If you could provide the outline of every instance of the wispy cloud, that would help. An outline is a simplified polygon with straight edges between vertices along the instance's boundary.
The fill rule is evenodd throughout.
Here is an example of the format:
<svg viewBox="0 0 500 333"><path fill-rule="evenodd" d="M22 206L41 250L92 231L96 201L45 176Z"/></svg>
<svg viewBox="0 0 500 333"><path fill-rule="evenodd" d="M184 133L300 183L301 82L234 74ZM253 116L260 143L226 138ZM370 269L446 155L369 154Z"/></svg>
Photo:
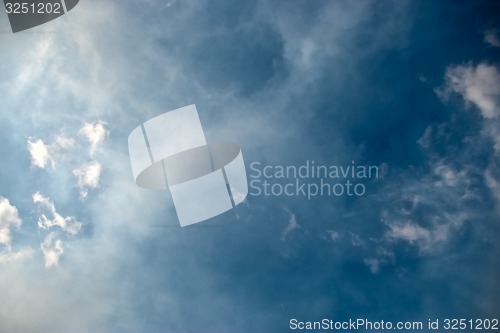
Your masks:
<svg viewBox="0 0 500 333"><path fill-rule="evenodd" d="M493 164L489 166L489 168L484 172L484 176L486 184L496 199L498 203L500 207L500 178L498 175L498 169L494 169L494 165Z"/></svg>
<svg viewBox="0 0 500 333"><path fill-rule="evenodd" d="M66 149L72 147L75 143L74 139L67 137L63 135L57 135L53 143L51 144L46 144L43 140L39 139L33 140L29 139L27 143L28 143L28 150L30 154L31 158L31 162L33 166L43 169L45 169L49 161L53 169L55 166L55 161L54 156L59 153L62 149Z"/></svg>
<svg viewBox="0 0 500 333"><path fill-rule="evenodd" d="M333 230L327 230L328 236L329 234L329 239L334 242L340 240L342 236L337 231Z"/></svg>
<svg viewBox="0 0 500 333"><path fill-rule="evenodd" d="M494 47L500 47L500 39L498 36L498 31L494 29L490 30L487 30L484 35L484 41L488 44Z"/></svg>
<svg viewBox="0 0 500 333"><path fill-rule="evenodd" d="M296 215L288 210L287 208L286 210L290 215L290 217L287 225L283 231L282 233L281 240L286 240L287 236L293 231L299 229L301 229L301 227L298 223L296 219Z"/></svg>
<svg viewBox="0 0 500 333"><path fill-rule="evenodd" d="M83 136L88 140L90 144L89 153L91 157L95 154L108 135L108 131L106 128L106 123L100 120L90 123L85 123L85 125L80 129L79 133Z"/></svg>
<svg viewBox="0 0 500 333"><path fill-rule="evenodd" d="M81 198L86 198L88 194L88 189L94 189L98 187L102 168L100 163L96 161L93 161L89 163L81 166L74 170L73 169L73 173L78 179L78 185L80 189L80 194Z"/></svg>
<svg viewBox="0 0 500 333"><path fill-rule="evenodd" d="M60 258L64 251L63 248L61 239L55 239L56 235L53 231L46 236L45 241L41 244L41 248L44 255L45 263L45 268L58 267Z"/></svg>
<svg viewBox="0 0 500 333"><path fill-rule="evenodd" d="M82 162L89 159L85 151L82 142L77 141L73 138L59 133L51 144L47 144L42 139L32 140L28 140L28 150L31 155L31 165L44 170L49 163L55 169L56 162L64 161L64 167L73 167L72 174L77 177L77 184L80 190L80 198L86 198L90 189L94 189L98 187L103 164L95 160L84 164ZM108 134L104 121L99 120L93 123L87 123L77 132L82 136L90 143L89 154L92 157L104 141Z"/></svg>
<svg viewBox="0 0 500 333"><path fill-rule="evenodd" d="M352 232L349 232L350 236L350 238L352 246L357 247L363 246L365 243L365 242L359 235Z"/></svg>
<svg viewBox="0 0 500 333"><path fill-rule="evenodd" d="M57 134L53 144L54 148L56 151L60 149L69 148L74 146L76 142L75 141L74 139L70 137L66 137L65 135L59 134L58 136Z"/></svg>
<svg viewBox="0 0 500 333"><path fill-rule="evenodd" d="M44 169L50 160L52 167L54 167L54 162L49 153L48 147L40 138L35 141L28 140L28 149L31 156L32 165L39 168Z"/></svg>
<svg viewBox="0 0 500 333"><path fill-rule="evenodd" d="M53 217L51 218L47 217L47 215L42 212L38 220L38 227L41 229L48 229L56 226L71 235L75 235L79 232L82 227L82 223L76 220L76 218L72 216L68 216L64 217L58 213L54 204L49 198L42 195L37 192L33 195L33 202L39 204L39 208L43 211L44 210Z"/></svg>
<svg viewBox="0 0 500 333"><path fill-rule="evenodd" d="M381 220L387 228L382 241L387 243L398 242L406 242L417 247L421 254L435 253L446 245L455 231L461 227L468 216L463 210L463 203L471 200L470 189L471 175L473 171L465 167L459 171L455 170L451 165L442 159L432 161L433 172L415 181L408 178L404 187L406 192L402 196L398 190L398 197L394 198L389 208L382 213ZM426 212L423 217L419 212Z"/></svg>
<svg viewBox="0 0 500 333"><path fill-rule="evenodd" d="M430 232L426 229L416 224L409 221L404 221L406 222L388 224L390 229L388 235L389 237L397 240L398 239L405 240L411 243L422 240L427 243L430 238Z"/></svg>
<svg viewBox="0 0 500 333"><path fill-rule="evenodd" d="M490 138L493 143L493 147L497 157L500 157L500 71L498 67L485 63L479 63L476 67L470 63L465 65L451 66L446 70L446 84L438 91L447 93L452 92L459 94L467 105L473 105L478 108L483 119L482 130L483 135ZM500 197L498 184L500 183L500 175L493 171L499 168L492 157L488 166L483 174L485 183L489 188L500 206Z"/></svg>
<svg viewBox="0 0 500 333"><path fill-rule="evenodd" d="M75 236L81 229L83 224L75 219L73 216L63 216L57 212L55 205L49 198L44 196L37 192L33 196L33 202L39 204L39 209L46 212L51 215L50 219L45 213L41 212L38 221L38 227L42 230L51 230L56 227L70 235ZM45 261L45 268L58 267L60 258L64 251L63 252L62 240L57 237L57 231L51 231L45 238L41 246Z"/></svg>
<svg viewBox="0 0 500 333"><path fill-rule="evenodd" d="M460 232L467 221L477 219L480 212L476 212L477 201L489 196L481 191L480 176L500 204L499 181L495 166L495 158L500 151L499 121L500 115L500 72L497 67L484 62L476 65L471 63L449 66L446 71L444 85L435 90L438 95L446 103L453 95L457 95L463 100L466 107L477 110L482 119L482 128L475 137L463 138L459 155L455 150L453 139L456 130L454 120L427 127L422 135L417 141L427 156L428 173L415 170L401 171L397 185L389 184L384 191L387 195L384 202L389 203L388 208L381 213L381 220L386 227L382 237L375 240L378 255L365 259L365 263L373 273L378 272L381 266L390 262L384 253L391 253L395 244L406 244L416 249L421 257L442 252ZM479 163L475 154L477 139L488 143L488 138L494 147L492 155L484 155L484 164ZM419 174L418 180L414 173Z"/></svg>
<svg viewBox="0 0 500 333"><path fill-rule="evenodd" d="M10 251L6 251L0 252L0 264L4 264L6 263L13 262L26 259L31 258L34 252L34 250L30 248L26 248L15 252Z"/></svg>
<svg viewBox="0 0 500 333"><path fill-rule="evenodd" d="M444 89L440 90L441 96L446 97L446 94L452 92L460 94L466 103L476 105L479 109L483 117L489 119L497 117L500 115L499 103L500 99L500 73L496 67L485 63L481 63L475 66L470 63L465 65L451 66L447 69L445 77L446 81Z"/></svg>
<svg viewBox="0 0 500 333"><path fill-rule="evenodd" d="M421 254L434 253L445 245L446 245L450 238L453 231L461 227L465 219L462 215L455 216L447 215L445 216L435 216L431 219L429 227L424 227L410 220L394 221L387 221L385 222L389 229L386 234L386 238L393 242L405 241L412 245L417 245Z"/></svg>

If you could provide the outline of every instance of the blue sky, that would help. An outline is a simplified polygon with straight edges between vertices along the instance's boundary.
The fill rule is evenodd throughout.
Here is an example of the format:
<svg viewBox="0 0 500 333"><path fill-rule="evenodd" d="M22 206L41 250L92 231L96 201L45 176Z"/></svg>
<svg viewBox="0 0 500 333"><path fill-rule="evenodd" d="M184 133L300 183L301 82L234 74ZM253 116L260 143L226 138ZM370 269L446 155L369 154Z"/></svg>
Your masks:
<svg viewBox="0 0 500 333"><path fill-rule="evenodd" d="M86 1L60 18L30 30L12 35L6 15L0 15L0 157L0 332L290 332L289 319L309 320L362 318L397 321L454 318L498 318L500 314L499 291L500 237L500 47L499 4L494 1L260 1L233 3L226 1ZM254 160L266 165L301 165L308 159L324 165L377 165L381 171L380 177L366 182L367 194L357 197L250 196L233 210L193 227L180 228L170 196L165 192L138 188L134 183L128 157L127 136L135 127L158 114L195 103L208 141L227 140L241 145L247 169Z"/></svg>

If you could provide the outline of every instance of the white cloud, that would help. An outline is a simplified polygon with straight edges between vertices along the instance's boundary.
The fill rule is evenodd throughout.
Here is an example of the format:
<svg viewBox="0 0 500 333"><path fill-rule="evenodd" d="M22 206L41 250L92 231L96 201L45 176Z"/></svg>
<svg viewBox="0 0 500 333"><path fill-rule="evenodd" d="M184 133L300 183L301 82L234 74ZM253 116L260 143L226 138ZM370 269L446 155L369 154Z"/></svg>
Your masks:
<svg viewBox="0 0 500 333"><path fill-rule="evenodd" d="M384 237L389 241L405 241L412 245L416 245L421 253L431 253L435 252L448 242L452 234L452 231L460 228L465 220L465 215L463 214L454 215L450 214L444 214L441 216L434 216L430 217L430 223L429 227L424 227L410 220L401 220L385 221L385 223L389 228Z"/></svg>
<svg viewBox="0 0 500 333"><path fill-rule="evenodd" d="M28 149L31 157L31 161L32 165L39 168L44 169L49 161L50 161L52 168L55 168L55 164L54 157L61 149L66 149L70 147L74 146L75 142L72 138L68 138L63 135L57 135L54 142L51 144L46 144L40 139L33 141L28 139Z"/></svg>
<svg viewBox="0 0 500 333"><path fill-rule="evenodd" d="M500 39L497 34L497 31L495 30L488 30L487 32L486 30L484 37L484 41L492 46L496 47L500 47Z"/></svg>
<svg viewBox="0 0 500 333"><path fill-rule="evenodd" d="M418 225L411 222L401 222L403 223L390 224L389 226L390 230L388 234L389 237L398 240L405 240L411 243L418 241L428 242L431 236L428 230Z"/></svg>
<svg viewBox="0 0 500 333"><path fill-rule="evenodd" d="M59 239L55 239L55 233L51 231L46 237L44 241L41 245L41 248L44 255L45 263L45 268L58 267L60 258L64 251L62 245L62 241Z"/></svg>
<svg viewBox="0 0 500 333"><path fill-rule="evenodd" d="M80 230L82 226L81 222L77 221L75 217L71 216L66 217L62 216L57 212L54 204L49 198L44 196L37 192L33 195L33 199L34 203L38 203L40 207L45 209L52 215L52 219L49 218L44 214L42 212L38 220L38 227L41 229L48 229L52 227L57 226L66 232L72 235L76 235Z"/></svg>
<svg viewBox="0 0 500 333"><path fill-rule="evenodd" d="M0 264L1 264L24 259L31 256L34 250L30 249L23 249L17 252L13 252L11 246L12 239L11 238L11 228L13 227L19 229L22 223L22 221L15 206L11 205L7 198L0 197L0 245L3 245L3 249L0 249Z"/></svg>
<svg viewBox="0 0 500 333"><path fill-rule="evenodd" d="M99 185L100 176L102 169L101 165L98 161L93 161L89 163L81 166L73 171L73 173L78 179L78 185L80 189L80 195L82 198L86 198L88 194L88 189L96 189Z"/></svg>
<svg viewBox="0 0 500 333"><path fill-rule="evenodd" d="M89 150L90 156L93 156L100 146L104 141L108 135L108 132L106 128L106 123L100 120L92 123L87 123L80 129L79 133L87 139L90 143L90 148Z"/></svg>
<svg viewBox="0 0 500 333"><path fill-rule="evenodd" d="M10 227L20 228L22 221L19 216L17 208L14 206L12 206L7 198L0 197L0 244L2 244L10 251L11 240Z"/></svg>
<svg viewBox="0 0 500 333"><path fill-rule="evenodd" d="M500 116L500 73L496 67L485 63L481 63L476 66L469 64L449 67L446 72L446 83L445 90L441 92L445 94L451 92L459 93L463 98L466 103L471 103L479 108L483 117L488 119Z"/></svg>
<svg viewBox="0 0 500 333"><path fill-rule="evenodd" d="M88 190L97 188L99 184L102 167L98 161L92 161L89 163L81 165L75 168L76 165L80 164L83 158L83 152L78 149L68 153L69 148L77 146L77 142L72 138L61 134L56 136L52 144L46 144L40 139L32 141L28 139L28 149L30 153L32 161L32 165L42 169L46 168L49 161L54 170L56 162L64 161L65 165L73 168L72 174L78 178L77 182L80 189L80 197L85 198L88 194ZM79 130L79 134L83 135L91 144L90 149L90 155L93 155L107 136L107 131L105 127L105 123L101 121L93 123L87 123Z"/></svg>
<svg viewBox="0 0 500 333"><path fill-rule="evenodd" d="M36 167L44 169L50 160L52 167L54 167L54 162L49 153L48 146L41 140L39 139L35 141L28 140L28 149L31 156L32 165Z"/></svg>

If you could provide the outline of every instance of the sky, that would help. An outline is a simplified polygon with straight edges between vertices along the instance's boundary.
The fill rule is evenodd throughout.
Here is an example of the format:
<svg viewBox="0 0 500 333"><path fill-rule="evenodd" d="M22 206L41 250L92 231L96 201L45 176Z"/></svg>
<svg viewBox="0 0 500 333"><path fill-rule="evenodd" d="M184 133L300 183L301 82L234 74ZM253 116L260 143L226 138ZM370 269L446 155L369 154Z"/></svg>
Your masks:
<svg viewBox="0 0 500 333"><path fill-rule="evenodd" d="M310 321L367 318L374 321L424 321L449 318L500 318L500 20L500 4L496 1L248 1L244 2L172 0L112 1L82 0L72 11L46 24L13 34L6 13L0 13L0 261L0 332L270 332L292 332L290 320ZM377 166L378 177L354 180L366 186L364 195L248 195L244 202L228 212L198 224L181 228L169 191L142 189L135 184L128 154L127 137L134 128L159 114L195 103L208 141L230 141L241 146L249 181L257 176L250 165L299 167L308 162L326 166ZM294 183L296 179L270 177L274 184ZM307 184L319 179L298 179Z"/></svg>

